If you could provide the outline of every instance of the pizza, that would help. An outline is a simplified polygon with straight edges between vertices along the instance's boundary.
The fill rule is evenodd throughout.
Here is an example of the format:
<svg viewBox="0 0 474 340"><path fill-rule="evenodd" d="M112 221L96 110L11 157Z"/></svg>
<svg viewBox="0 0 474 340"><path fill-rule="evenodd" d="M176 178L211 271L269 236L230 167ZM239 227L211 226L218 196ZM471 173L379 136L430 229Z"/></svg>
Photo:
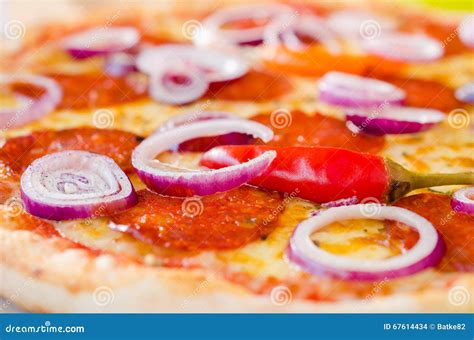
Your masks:
<svg viewBox="0 0 474 340"><path fill-rule="evenodd" d="M393 3L308 2L266 2L259 4L204 1L189 4L160 1L79 8L64 12L53 19L28 25L18 21L6 22L6 50L1 60L0 239L0 294L5 298L2 309L15 304L29 311L72 312L473 312L474 266L474 175L472 110L473 96L473 16Z"/></svg>

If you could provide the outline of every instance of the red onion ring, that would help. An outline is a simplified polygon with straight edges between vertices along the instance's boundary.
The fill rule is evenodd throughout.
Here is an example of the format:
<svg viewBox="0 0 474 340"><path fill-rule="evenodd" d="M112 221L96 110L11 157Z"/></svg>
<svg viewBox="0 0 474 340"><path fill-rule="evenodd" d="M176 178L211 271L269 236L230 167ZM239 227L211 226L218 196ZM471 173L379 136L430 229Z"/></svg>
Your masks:
<svg viewBox="0 0 474 340"><path fill-rule="evenodd" d="M273 138L273 131L262 124L241 119L216 119L214 120L204 121L182 126L150 136L141 143L134 151L132 157L132 163L142 181L152 190L158 193L175 196L187 196L198 195L203 196L232 189L248 182L266 170L276 156L276 152L272 151L267 152L245 163L231 166L217 170L193 170L178 168L162 163L154 158L158 155L176 145L195 138L216 135L220 135L234 132L250 134L267 142Z"/></svg>
<svg viewBox="0 0 474 340"><path fill-rule="evenodd" d="M63 42L63 48L73 57L79 59L116 52L120 52L128 50L136 45L140 39L140 34L136 28L132 27L98 27L77 33L66 38Z"/></svg>
<svg viewBox="0 0 474 340"><path fill-rule="evenodd" d="M456 191L453 195L451 202L451 206L454 211L464 213L470 214L474 214L474 186L466 187Z"/></svg>
<svg viewBox="0 0 474 340"><path fill-rule="evenodd" d="M249 69L249 65L238 56L232 53L187 45L173 44L167 44L145 49L138 55L136 64L140 71L147 74L154 74L161 64L168 64L172 61L179 61L192 67L193 66L200 69L205 73L209 82L219 82L228 81L239 78L246 74Z"/></svg>
<svg viewBox="0 0 474 340"><path fill-rule="evenodd" d="M403 90L389 83L379 80L354 75L345 73L332 71L327 73L320 79L318 87L320 100L326 103L348 107L375 107L389 105L400 105L404 102L406 95Z"/></svg>
<svg viewBox="0 0 474 340"><path fill-rule="evenodd" d="M362 43L363 47L370 53L380 56L384 58L398 61L417 62L427 62L434 61L441 58L445 52L443 46L438 40L419 34L395 33L388 33L377 38L364 40Z"/></svg>
<svg viewBox="0 0 474 340"><path fill-rule="evenodd" d="M252 143L253 139L252 137L246 134L236 133L231 133L213 137L206 137L193 139L180 144L177 148L173 148L172 151L181 151L204 152L209 150L213 147L221 145L243 145ZM215 111L202 111L198 112L191 112L173 117L160 126L155 133L158 133L173 129L180 126L191 124L200 121L204 121L216 119L239 119L241 118L230 113Z"/></svg>
<svg viewBox="0 0 474 340"><path fill-rule="evenodd" d="M322 44L332 53L338 53L341 51L341 47L335 36L328 28L322 19L311 15L302 15L289 22L277 22L274 24L267 26L264 32L264 41L266 45L278 45L282 44L289 49L300 51L305 49L309 45L300 37L309 37L313 40Z"/></svg>
<svg viewBox="0 0 474 340"><path fill-rule="evenodd" d="M383 32L388 32L394 30L396 27L396 23L392 20L386 17L380 16L370 12L353 10L344 10L331 13L326 20L330 29L342 36L349 39L370 39L377 38Z"/></svg>
<svg viewBox="0 0 474 340"><path fill-rule="evenodd" d="M474 15L469 15L464 18L463 22L459 25L458 29L460 40L467 46L474 49Z"/></svg>
<svg viewBox="0 0 474 340"><path fill-rule="evenodd" d="M331 223L343 220L362 218L367 218L366 209L367 204L356 205L331 208L305 220L298 225L290 240L288 251L288 258L303 269L317 275L326 275L347 280L359 280L363 281L395 278L410 275L435 265L440 261L444 253L444 243L431 223L423 217L406 209L373 204L375 209L371 209L371 219L398 221L408 225L417 230L420 236L415 246L403 254L386 259L378 260L366 260L356 259L329 253L316 246L310 237L315 231Z"/></svg>
<svg viewBox="0 0 474 340"><path fill-rule="evenodd" d="M473 104L474 102L474 82L470 82L457 89L455 92L455 97L459 100L466 103Z"/></svg>
<svg viewBox="0 0 474 340"><path fill-rule="evenodd" d="M150 76L149 87L149 93L152 98L157 101L169 104L180 105L192 102L202 97L207 92L209 85L207 81L206 76L203 72L196 68L191 67L181 62L175 62L162 65L160 69L156 69L155 73Z"/></svg>
<svg viewBox="0 0 474 340"><path fill-rule="evenodd" d="M113 53L107 56L104 63L104 71L109 75L115 77L122 77L128 74L137 70L135 63L135 58L132 54L121 52Z"/></svg>
<svg viewBox="0 0 474 340"><path fill-rule="evenodd" d="M436 110L408 107L400 107L388 106L374 109L375 110L351 110L346 112L346 119L362 131L367 133L376 135L393 134L403 134L414 133L424 131L441 122L445 119L445 115L441 112Z"/></svg>
<svg viewBox="0 0 474 340"><path fill-rule="evenodd" d="M26 169L21 178L21 194L26 211L37 217L53 220L67 220L111 215L127 209L136 204L137 200L134 188L126 175L112 159L105 156L83 151L65 151L44 156L36 160Z"/></svg>
<svg viewBox="0 0 474 340"><path fill-rule="evenodd" d="M277 22L288 22L297 13L289 7L281 4L259 4L257 5L248 5L229 7L216 11L203 20L201 28L194 37L194 42L198 45L210 45L215 43L220 44L224 43L234 45L249 45L253 46L261 44L264 38L264 31L267 26ZM267 22L261 26L246 28L234 29L222 28L227 24L241 20L249 20L247 19L260 20L266 19Z"/></svg>
<svg viewBox="0 0 474 340"><path fill-rule="evenodd" d="M41 118L55 109L61 100L62 98L62 91L58 84L52 79L47 77L34 75L24 75L0 74L0 86L11 85L16 83L29 84L44 89L44 92L41 97L34 99L24 95L17 95L24 103L20 108L0 108L0 129L6 129L16 127Z"/></svg>

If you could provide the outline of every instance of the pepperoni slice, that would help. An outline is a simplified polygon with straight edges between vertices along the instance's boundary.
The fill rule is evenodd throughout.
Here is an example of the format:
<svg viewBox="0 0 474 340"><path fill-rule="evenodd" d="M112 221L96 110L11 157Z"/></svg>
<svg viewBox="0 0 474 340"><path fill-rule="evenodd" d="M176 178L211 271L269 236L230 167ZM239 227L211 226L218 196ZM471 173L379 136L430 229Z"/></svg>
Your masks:
<svg viewBox="0 0 474 340"><path fill-rule="evenodd" d="M449 112L452 110L463 107L463 104L455 98L454 90L436 81L431 80L417 79L393 76L383 76L376 78L392 83L392 84L401 88L406 91L406 105L411 106L436 109L445 112Z"/></svg>
<svg viewBox="0 0 474 340"><path fill-rule="evenodd" d="M408 209L428 219L442 235L446 245L446 254L437 268L441 272L463 271L474 272L474 216L462 213L458 213L451 209L449 196L445 195L430 193L424 193L405 197L398 201L395 205Z"/></svg>
<svg viewBox="0 0 474 340"><path fill-rule="evenodd" d="M77 75L55 74L49 76L55 79L63 89L63 97L61 102L58 107L60 109L86 109L97 108L132 102L147 97L147 88L146 79L136 74L132 74L126 77L120 78L111 77L103 73L98 74L81 74Z"/></svg>
<svg viewBox="0 0 474 340"><path fill-rule="evenodd" d="M110 77L104 74L83 74L77 75L53 74L48 76L57 81L63 90L63 96L61 101L58 106L58 109L80 109L95 108L114 105L129 102L143 98L147 96L146 86L138 76L133 77L117 78ZM13 91L32 97L37 97L41 95L41 89L33 87L29 84L16 83L13 87Z"/></svg>
<svg viewBox="0 0 474 340"><path fill-rule="evenodd" d="M252 117L252 119L268 126L274 130L275 135L273 140L266 144L274 146L318 146L339 147L361 152L365 152L376 153L383 149L385 144L385 139L381 136L371 136L363 134L355 134L348 129L343 121L316 113L315 115L310 116L300 111L293 111L289 114L276 111L272 114L262 114Z"/></svg>
<svg viewBox="0 0 474 340"><path fill-rule="evenodd" d="M136 238L145 242L169 248L188 250L209 249L229 249L241 247L252 241L264 238L275 228L278 215L281 211L282 200L278 194L265 192L249 186L244 186L237 189L200 198L195 197L189 198L167 197L144 190L138 192L139 203L126 212L116 215L111 218L116 225L124 225L129 227L125 230Z"/></svg>
<svg viewBox="0 0 474 340"><path fill-rule="evenodd" d="M289 80L285 76L277 75L271 73L252 70L243 77L230 82L219 83L211 84L207 97L214 99L240 101L257 101L257 102L270 100L278 98L288 93L292 90L292 86Z"/></svg>
<svg viewBox="0 0 474 340"><path fill-rule="evenodd" d="M23 136L9 139L0 151L0 163L4 168L8 168L14 175L19 176L34 160L47 154L67 150L82 150L102 154L110 157L115 160L122 169L127 172L133 172L133 168L131 164L131 154L133 150L139 143L139 138L135 135L131 133L118 130L98 129L85 127L57 131L51 130L47 130L33 133L27 136Z"/></svg>

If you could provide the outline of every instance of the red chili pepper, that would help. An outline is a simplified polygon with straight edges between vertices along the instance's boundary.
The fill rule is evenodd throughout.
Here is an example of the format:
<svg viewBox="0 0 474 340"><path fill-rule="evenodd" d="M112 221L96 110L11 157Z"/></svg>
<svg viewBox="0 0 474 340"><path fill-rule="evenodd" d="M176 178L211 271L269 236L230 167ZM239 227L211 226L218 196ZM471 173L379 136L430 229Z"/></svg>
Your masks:
<svg viewBox="0 0 474 340"><path fill-rule="evenodd" d="M365 198L373 198L380 201L397 199L413 189L437 185L460 184L472 184L474 180L473 173L447 174L416 174L409 171L394 162L377 155L361 153L339 148L319 147L275 147L247 145L243 146L222 146L214 148L204 154L201 160L201 164L209 168L215 169L248 161L268 150L277 150L277 156L267 170L261 175L250 182L251 184L278 191L292 193L296 196L319 203L328 202L347 198L356 197L361 201Z"/></svg>

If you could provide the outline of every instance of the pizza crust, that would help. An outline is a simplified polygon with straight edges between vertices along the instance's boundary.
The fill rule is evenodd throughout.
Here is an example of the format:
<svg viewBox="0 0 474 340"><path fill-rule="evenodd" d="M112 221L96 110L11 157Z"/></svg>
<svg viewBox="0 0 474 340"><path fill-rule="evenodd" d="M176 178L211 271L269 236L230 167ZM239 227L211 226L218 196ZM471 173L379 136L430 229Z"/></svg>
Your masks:
<svg viewBox="0 0 474 340"><path fill-rule="evenodd" d="M411 312L474 312L473 304L468 302L457 306L450 302L449 289L441 288L410 294L396 294L386 297L354 301L345 301L330 303L287 299L286 303L272 301L272 297L256 295L239 286L219 278L207 271L148 267L106 254L94 255L83 249L63 248L68 242L59 238L45 239L29 231L8 230L0 229L0 256L2 260L0 266L0 294L10 301L30 311L41 312L168 312L172 313L219 312L267 312L271 313L300 312ZM474 291L474 274L462 274L451 285L464 287L469 291Z"/></svg>

